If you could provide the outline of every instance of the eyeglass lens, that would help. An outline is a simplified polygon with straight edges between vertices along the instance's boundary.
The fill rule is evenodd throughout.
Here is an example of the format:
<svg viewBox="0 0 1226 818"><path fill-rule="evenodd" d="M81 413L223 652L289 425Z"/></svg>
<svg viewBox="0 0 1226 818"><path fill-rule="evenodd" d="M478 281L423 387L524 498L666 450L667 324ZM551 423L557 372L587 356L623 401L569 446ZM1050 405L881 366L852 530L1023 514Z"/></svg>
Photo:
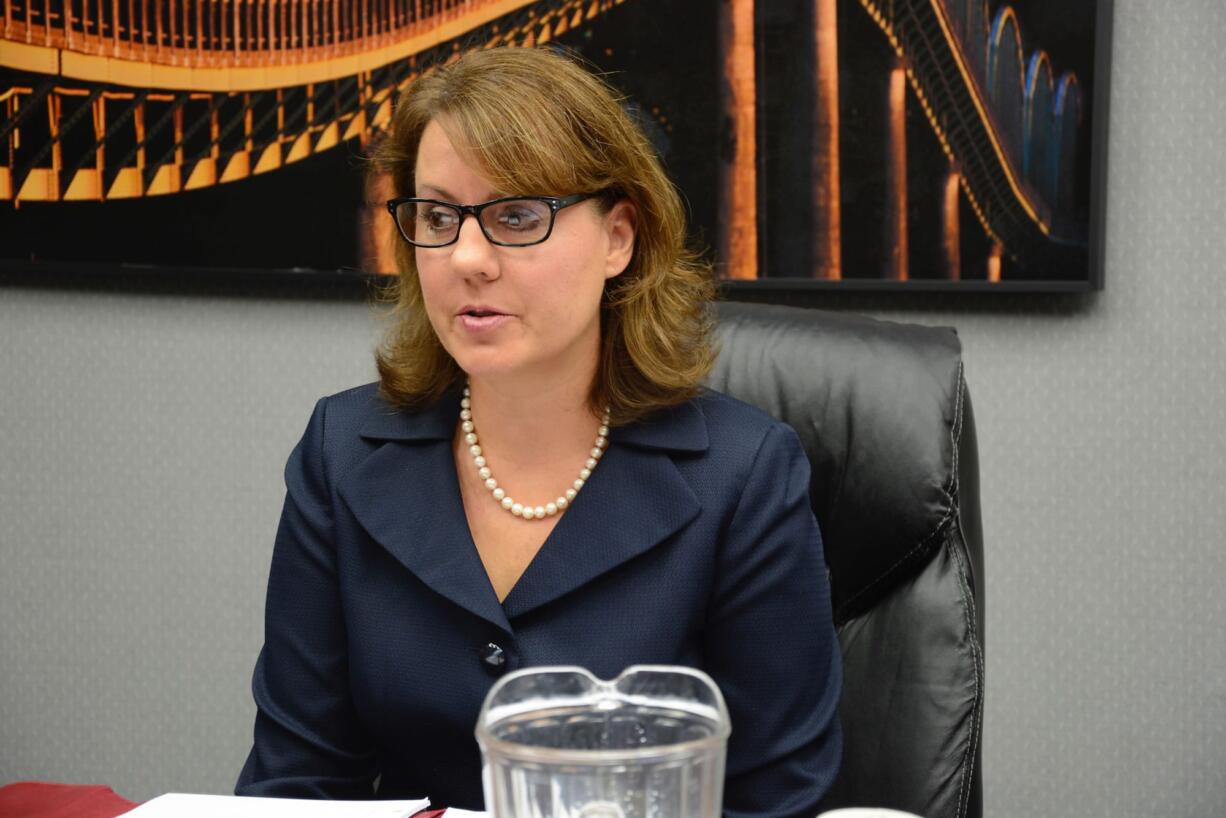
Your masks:
<svg viewBox="0 0 1226 818"><path fill-rule="evenodd" d="M551 225L552 211L547 203L532 199L512 199L489 205L480 211L479 218L482 229L490 240L509 245L529 244L541 241L548 233ZM400 204L397 210L397 218L406 236L418 246L435 246L446 245L455 239L462 222L462 213L456 208L440 203L411 201Z"/></svg>

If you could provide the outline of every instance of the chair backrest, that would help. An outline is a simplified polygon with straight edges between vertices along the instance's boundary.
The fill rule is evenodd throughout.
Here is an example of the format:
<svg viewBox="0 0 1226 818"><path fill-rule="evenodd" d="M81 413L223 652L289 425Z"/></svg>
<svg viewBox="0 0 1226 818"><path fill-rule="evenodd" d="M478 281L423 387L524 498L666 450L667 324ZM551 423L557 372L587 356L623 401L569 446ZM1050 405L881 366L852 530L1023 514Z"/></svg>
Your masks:
<svg viewBox="0 0 1226 818"><path fill-rule="evenodd" d="M984 695L983 554L978 498L977 451L971 408L963 376L960 341L954 331L788 307L723 302L718 307L719 358L708 382L714 388L759 407L796 428L812 465L811 501L822 532L831 579L835 621L844 657L844 683L840 714L845 735L842 768L825 806L879 806L905 810L930 818L978 818L982 815L981 742Z"/></svg>

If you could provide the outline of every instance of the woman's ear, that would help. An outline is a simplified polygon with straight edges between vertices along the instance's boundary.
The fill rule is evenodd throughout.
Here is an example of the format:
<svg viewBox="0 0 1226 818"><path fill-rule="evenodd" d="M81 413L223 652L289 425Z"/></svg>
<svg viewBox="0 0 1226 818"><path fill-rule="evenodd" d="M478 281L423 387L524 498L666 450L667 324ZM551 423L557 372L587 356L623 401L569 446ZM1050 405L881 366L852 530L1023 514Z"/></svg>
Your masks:
<svg viewBox="0 0 1226 818"><path fill-rule="evenodd" d="M615 204L605 216L605 222L608 238L608 253L606 261L606 278L613 278L622 273L628 266L633 254L636 231L637 212L634 204L627 199L622 199Z"/></svg>

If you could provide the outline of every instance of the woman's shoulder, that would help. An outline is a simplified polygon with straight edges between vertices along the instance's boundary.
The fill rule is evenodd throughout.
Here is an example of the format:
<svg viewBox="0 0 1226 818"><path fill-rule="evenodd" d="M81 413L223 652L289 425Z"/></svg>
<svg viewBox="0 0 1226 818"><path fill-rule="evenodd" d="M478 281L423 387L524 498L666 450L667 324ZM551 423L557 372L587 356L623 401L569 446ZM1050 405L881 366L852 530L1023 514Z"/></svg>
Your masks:
<svg viewBox="0 0 1226 818"><path fill-rule="evenodd" d="M715 390L704 388L699 394L685 403L652 415L639 428L616 430L612 439L647 445L662 449L670 449L683 456L700 453L736 471L749 467L765 449L779 448L800 451L802 447L796 433L791 427L757 407Z"/></svg>
<svg viewBox="0 0 1226 818"><path fill-rule="evenodd" d="M448 407L453 403L458 407L458 392L454 395L449 394L436 404L417 410L405 410L390 403L380 392L378 381L354 387L320 398L316 408L316 413L323 413L330 432L355 434L366 437L390 439L405 437L431 436L443 415L449 415L445 432L449 435L454 429L455 413L449 413Z"/></svg>
<svg viewBox="0 0 1226 818"><path fill-rule="evenodd" d="M631 437L633 444L654 439L656 448L666 450L696 493L712 508L722 508L721 502L737 507L744 492L756 489L764 483L778 485L783 481L807 484L810 474L807 457L799 436L793 428L760 408L715 390L704 389L700 394L670 411L656 416L651 430Z"/></svg>
<svg viewBox="0 0 1226 818"><path fill-rule="evenodd" d="M765 428L780 422L762 409L719 391L704 386L693 401L708 418L731 423L744 427Z"/></svg>
<svg viewBox="0 0 1226 818"><path fill-rule="evenodd" d="M366 425L394 411L379 394L377 382L357 386L319 398L316 404L312 422L321 424L324 436L330 439L358 437Z"/></svg>
<svg viewBox="0 0 1226 818"><path fill-rule="evenodd" d="M406 411L391 404L380 394L378 382L358 386L319 398L303 441L312 441L329 455L336 454L334 462L340 462L357 457L389 440L450 439L454 431L458 408L458 396L449 395L437 404L415 411Z"/></svg>
<svg viewBox="0 0 1226 818"><path fill-rule="evenodd" d="M733 444L751 445L755 450L769 437L795 438L795 433L791 427L758 407L713 389L706 388L692 401L703 415L712 445Z"/></svg>
<svg viewBox="0 0 1226 818"><path fill-rule="evenodd" d="M320 398L318 404L327 411L329 417L343 418L352 421L377 416L382 412L390 411L391 407L379 393L379 382L371 382L346 389Z"/></svg>

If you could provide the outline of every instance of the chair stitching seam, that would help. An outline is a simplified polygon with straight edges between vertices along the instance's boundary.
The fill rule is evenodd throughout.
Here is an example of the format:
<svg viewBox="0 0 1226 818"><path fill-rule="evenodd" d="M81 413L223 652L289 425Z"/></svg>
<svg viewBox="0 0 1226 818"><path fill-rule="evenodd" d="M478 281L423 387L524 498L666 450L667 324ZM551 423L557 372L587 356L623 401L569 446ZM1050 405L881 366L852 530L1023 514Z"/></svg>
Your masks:
<svg viewBox="0 0 1226 818"><path fill-rule="evenodd" d="M983 707L983 686L981 679L984 673L983 660L977 634L977 612L974 605L974 599L966 580L966 564L963 559L966 544L964 534L959 524L955 529L956 541L952 543L950 549L958 565L958 583L963 602L963 609L975 670L975 703L972 718L972 730L971 739L964 756L962 780L960 784L957 814L964 817L969 809L970 788L968 783L973 774L971 767L974 762L974 753L977 747ZM955 420L953 459L955 466L953 473L955 496L960 497L960 488L956 466L962 429L962 405L964 401L965 390L960 361L958 382L959 389Z"/></svg>
<svg viewBox="0 0 1226 818"><path fill-rule="evenodd" d="M847 610L854 602L890 576L901 566L912 558L914 554L922 549L941 533L952 517L955 505L953 501L957 487L958 445L960 441L964 387L963 380L963 363L959 359L955 384L957 397L954 416L950 432L952 447L952 466L950 479L942 489L951 500L945 513L930 533L921 538L919 542L876 578L840 606L840 612Z"/></svg>
<svg viewBox="0 0 1226 818"><path fill-rule="evenodd" d="M973 600L966 582L966 568L960 548L965 548L965 540L959 527L957 531L957 542L950 543L950 550L958 564L958 582L963 602L963 610L975 668L975 704L973 712L971 740L964 755L962 780L959 793L958 815L965 816L969 807L970 788L967 783L972 775L973 755L977 746L982 714L982 688L983 662L977 636L976 617Z"/></svg>

